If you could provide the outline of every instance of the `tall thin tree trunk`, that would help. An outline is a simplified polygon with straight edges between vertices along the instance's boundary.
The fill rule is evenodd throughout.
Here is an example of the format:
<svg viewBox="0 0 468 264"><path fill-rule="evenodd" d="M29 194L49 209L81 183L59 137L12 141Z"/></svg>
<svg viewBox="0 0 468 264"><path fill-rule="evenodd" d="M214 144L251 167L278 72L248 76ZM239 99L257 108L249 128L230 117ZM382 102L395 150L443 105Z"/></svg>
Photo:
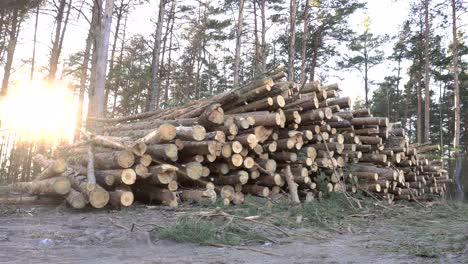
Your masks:
<svg viewBox="0 0 468 264"><path fill-rule="evenodd" d="M5 17L7 17L5 10L0 10L0 38L5 39L7 30L5 30L5 27L7 27L7 23ZM0 60L3 60L3 55L5 47L5 45L4 41L1 41L0 44Z"/></svg>
<svg viewBox="0 0 468 264"><path fill-rule="evenodd" d="M160 62L159 61L161 45L161 38L164 18L165 10L165 4L166 0L160 0L159 8L158 21L156 27L153 52L152 68L151 91L149 105L148 103L146 111L151 111L159 108L160 94L160 89L158 85L159 84L158 80L159 74L159 66Z"/></svg>
<svg viewBox="0 0 468 264"><path fill-rule="evenodd" d="M301 84L304 84L306 81L306 57L307 43L309 35L309 19L310 1L306 0L304 14L304 29L302 41L301 62Z"/></svg>
<svg viewBox="0 0 468 264"><path fill-rule="evenodd" d="M402 54L399 55L397 70L397 75L396 88L397 98L400 98L400 90L399 90L401 78L401 69L402 71L401 64L401 60ZM395 109L395 120L399 120L400 118L400 109Z"/></svg>
<svg viewBox="0 0 468 264"><path fill-rule="evenodd" d="M364 76L365 94L365 104L368 109L370 106L369 100L368 97L369 92L368 79L368 56L367 45L367 41L366 42L365 40L364 49ZM367 37L366 36L366 41L367 39Z"/></svg>
<svg viewBox="0 0 468 264"><path fill-rule="evenodd" d="M261 72L258 67L260 60L260 46L258 34L258 27L257 8L257 2L258 1L254 0L253 3L254 12L253 10L254 20L254 56L252 68L254 71L254 77L256 76L258 72Z"/></svg>
<svg viewBox="0 0 468 264"><path fill-rule="evenodd" d="M266 61L267 57L266 52L266 12L266 0L260 0L260 6L262 30L261 33L261 72L265 72L266 70Z"/></svg>
<svg viewBox="0 0 468 264"><path fill-rule="evenodd" d="M92 15L92 19L90 25L90 27L86 41L85 49L83 55L83 60L80 77L80 82L79 99L77 112L76 127L77 129L75 133L75 141L79 139L80 133L78 129L82 127L84 97L86 89L87 80L88 74L87 76L88 70L91 50L93 43L93 27L96 22L95 19L96 19L97 7L96 5L93 5Z"/></svg>
<svg viewBox="0 0 468 264"><path fill-rule="evenodd" d="M442 82L440 82L439 87L439 132L441 151L440 151L442 155L444 143L443 136L443 103L445 96L445 85L444 87L444 91L442 91Z"/></svg>
<svg viewBox="0 0 468 264"><path fill-rule="evenodd" d="M460 142L460 101L459 88L459 84L458 53L458 46L457 25L456 4L456 0L451 0L452 12L452 26L453 44L452 48L453 58L454 85L454 137L453 146L456 150L459 146Z"/></svg>
<svg viewBox="0 0 468 264"><path fill-rule="evenodd" d="M33 42L33 51L31 64L30 79L32 81L34 76L35 66L36 51L37 37L37 31L38 27L39 15L40 5L38 4L36 9L35 24Z"/></svg>
<svg viewBox="0 0 468 264"><path fill-rule="evenodd" d="M425 79L424 77L425 83L425 120L425 141L428 142L430 141L430 101L431 103L430 94L430 78L429 55L429 32L430 28L429 13L429 0L425 0Z"/></svg>
<svg viewBox="0 0 468 264"><path fill-rule="evenodd" d="M422 135L422 78L421 69L419 69L417 79L417 121L416 119L417 125L417 129L416 127L417 133L417 143L421 143L423 142Z"/></svg>
<svg viewBox="0 0 468 264"><path fill-rule="evenodd" d="M170 32L169 46L167 67L167 71L165 83L164 98L164 102L167 104L169 96L169 89L170 81L171 69L172 63L171 65L172 46L173 34L173 30L175 18L175 9L176 1L174 0L172 1L170 17L171 23L169 32Z"/></svg>
<svg viewBox="0 0 468 264"><path fill-rule="evenodd" d="M161 62L160 63L162 68L161 68L158 81L158 86L161 91L162 89L162 85L164 79L165 81L165 77L169 75L169 74L165 65L164 64L166 51L167 49L169 33L170 35L172 30L171 25L173 13L172 7L173 8L175 0L172 0L171 9L170 9L168 15L167 13L166 29L163 40L164 40L163 45L162 51ZM164 102L166 102L166 93L166 89L164 89Z"/></svg>
<svg viewBox="0 0 468 264"><path fill-rule="evenodd" d="M2 84L2 88L0 92L0 96L4 96L7 94L12 65L19 31L19 10L15 9L13 12L11 22L11 27L9 33L9 38L7 50L7 57L6 62L4 68L4 72Z"/></svg>
<svg viewBox="0 0 468 264"><path fill-rule="evenodd" d="M105 107L103 108L107 109L107 107L110 91L112 87L112 82L114 75L114 61L116 49L117 42L119 34L122 19L125 5L122 0L121 0L120 5L117 11L116 17L116 21L115 32L114 32L112 48L110 57L109 66L109 75L108 73L107 83L105 91Z"/></svg>
<svg viewBox="0 0 468 264"><path fill-rule="evenodd" d="M58 58L59 58L61 53L65 36L65 34L67 27L71 11L72 7L72 0L69 0L68 5L68 7L66 17L64 22L64 26L61 33L58 50ZM59 78L62 79L62 76Z"/></svg>
<svg viewBox="0 0 468 264"><path fill-rule="evenodd" d="M118 64L121 69L122 67L124 50L125 46L126 34L128 15L128 12L125 17L125 18L122 36L120 53L119 58ZM119 86L122 84L122 79L120 74L117 75L116 83L114 87L114 94L111 115L113 118L115 115L116 105L117 101L118 91Z"/></svg>
<svg viewBox="0 0 468 264"><path fill-rule="evenodd" d="M294 66L295 44L295 38L296 24L297 0L290 0L290 10L289 27L290 25L289 32L289 38L288 59L288 81L293 81L294 77Z"/></svg>
<svg viewBox="0 0 468 264"><path fill-rule="evenodd" d="M310 65L310 75L309 79L310 81L314 81L315 77L315 73L317 66L318 55L319 49L321 45L321 27L319 26L316 31L314 35L313 44L313 54L312 61Z"/></svg>
<svg viewBox="0 0 468 264"><path fill-rule="evenodd" d="M237 26L236 37L236 45L234 63L234 87L238 87L240 85L239 81L240 67L240 60L241 44L241 40L243 27L244 0L240 0L239 3L239 9Z"/></svg>
<svg viewBox="0 0 468 264"><path fill-rule="evenodd" d="M103 15L99 15L99 31L96 37L96 46L94 50L96 63L93 65L92 70L95 74L95 79L91 78L92 93L90 99L88 114L89 117L94 117L103 118L105 115L105 111L104 107L105 103L104 90L105 92L106 76L108 50L113 10L114 0L106 0L106 2Z"/></svg>
<svg viewBox="0 0 468 264"><path fill-rule="evenodd" d="M59 52L60 38L62 30L63 17L65 9L66 4L66 0L60 0L59 5L57 12L56 23L55 32L51 54L49 66L49 73L48 78L50 81L54 80L56 75L59 57Z"/></svg>

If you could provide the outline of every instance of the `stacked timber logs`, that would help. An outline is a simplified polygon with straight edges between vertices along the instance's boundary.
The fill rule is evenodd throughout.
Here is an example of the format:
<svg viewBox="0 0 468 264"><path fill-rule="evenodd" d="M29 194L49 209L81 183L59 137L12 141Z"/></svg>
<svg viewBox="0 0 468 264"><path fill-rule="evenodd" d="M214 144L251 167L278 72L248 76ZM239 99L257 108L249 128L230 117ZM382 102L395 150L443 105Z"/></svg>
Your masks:
<svg viewBox="0 0 468 264"><path fill-rule="evenodd" d="M183 106L123 117L94 121L103 125L93 133L82 129L83 140L73 145L60 147L53 161L39 155L35 160L44 170L33 182L11 184L11 189L36 195L49 195L62 196L73 208L81 208L88 204L99 209L108 204L116 207L130 206L134 200L176 207L180 201L196 202L221 200L226 204L241 204L245 194L266 197L285 192L289 194L293 202L310 201L330 192L355 192L359 190L389 201L401 199L418 199L429 193L444 195L446 185L450 180L440 161L430 159L426 153L438 150L438 146L409 144L403 128L389 122L387 118L373 117L368 109L350 110L351 99L337 97L337 84L322 86L317 81L300 85L296 83L282 81L287 75L279 69L270 72L263 78L210 98L195 100Z"/></svg>

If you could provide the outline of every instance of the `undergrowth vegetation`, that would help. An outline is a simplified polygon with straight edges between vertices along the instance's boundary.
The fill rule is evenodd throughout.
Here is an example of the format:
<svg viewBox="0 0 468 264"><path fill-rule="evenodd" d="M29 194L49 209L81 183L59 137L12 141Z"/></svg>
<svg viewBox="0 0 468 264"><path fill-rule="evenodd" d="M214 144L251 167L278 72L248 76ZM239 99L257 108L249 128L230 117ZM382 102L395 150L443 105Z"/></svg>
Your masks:
<svg viewBox="0 0 468 264"><path fill-rule="evenodd" d="M348 197L342 194L332 194L319 201L298 205L291 204L288 199L263 199L249 196L243 205L235 206L212 205L202 204L183 213L174 224L154 230L153 234L160 239L167 239L182 242L191 242L203 245L242 245L270 243L286 243L296 236L303 236L309 234L303 230L309 230L311 235L320 233L325 235L370 233L375 236L375 248L387 251L398 252L415 256L435 258L448 254L463 252L468 241L468 205L442 201L426 204L401 202L395 205L384 204L376 200L362 197ZM393 241L391 244L378 241Z"/></svg>

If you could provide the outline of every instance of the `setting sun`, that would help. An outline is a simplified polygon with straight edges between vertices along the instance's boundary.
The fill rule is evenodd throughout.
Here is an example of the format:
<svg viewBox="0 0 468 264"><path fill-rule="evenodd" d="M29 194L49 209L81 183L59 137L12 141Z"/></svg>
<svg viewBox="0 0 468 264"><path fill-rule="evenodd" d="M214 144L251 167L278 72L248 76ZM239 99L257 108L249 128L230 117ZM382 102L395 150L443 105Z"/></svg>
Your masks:
<svg viewBox="0 0 468 264"><path fill-rule="evenodd" d="M72 140L75 124L75 105L72 92L66 88L66 84L60 83L50 84L38 81L30 83L28 82L22 83L10 90L7 96L0 101L0 118L2 128L12 130L19 134L21 139L27 141L41 141L52 142L58 140Z"/></svg>

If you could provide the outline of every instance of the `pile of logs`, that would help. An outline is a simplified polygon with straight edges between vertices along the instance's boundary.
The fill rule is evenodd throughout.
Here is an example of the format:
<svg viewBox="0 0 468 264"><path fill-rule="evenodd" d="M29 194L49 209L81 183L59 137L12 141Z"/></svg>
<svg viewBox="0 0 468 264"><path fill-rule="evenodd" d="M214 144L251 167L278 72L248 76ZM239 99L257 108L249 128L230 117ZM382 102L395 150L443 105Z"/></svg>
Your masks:
<svg viewBox="0 0 468 264"><path fill-rule="evenodd" d="M135 200L174 207L181 201L197 202L221 200L225 204L241 204L245 194L265 197L287 192L293 202L314 200L329 192L355 192L359 190L390 202L401 199L415 200L429 193L443 195L450 180L440 160L431 160L425 153L438 150L440 146L410 144L405 137L405 130L383 117L373 117L368 109L350 110L351 99L347 97L339 98L337 84L322 86L317 82L301 84L282 81L287 75L279 69L269 71L266 77L212 97L193 101L183 106L111 119L92 119L97 128L90 132L82 129L83 141L59 149L52 160L38 154L34 161L45 169L31 182L18 182L10 186L12 190L37 195L53 195L63 197L73 208L83 208L88 204L99 209L109 204L118 207L131 205Z"/></svg>

